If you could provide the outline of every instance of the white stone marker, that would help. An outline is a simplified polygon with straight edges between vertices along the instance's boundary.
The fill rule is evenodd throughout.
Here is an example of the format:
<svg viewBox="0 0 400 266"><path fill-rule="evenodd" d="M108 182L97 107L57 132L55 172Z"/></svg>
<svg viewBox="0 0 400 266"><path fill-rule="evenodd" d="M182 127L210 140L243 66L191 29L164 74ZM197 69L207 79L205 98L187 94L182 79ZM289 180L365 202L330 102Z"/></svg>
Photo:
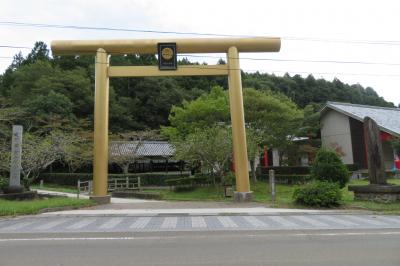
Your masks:
<svg viewBox="0 0 400 266"><path fill-rule="evenodd" d="M20 187L21 185L20 181L21 167L22 145L22 137L23 127L19 125L13 125L12 138L11 160L10 177L10 182L9 180L10 187Z"/></svg>

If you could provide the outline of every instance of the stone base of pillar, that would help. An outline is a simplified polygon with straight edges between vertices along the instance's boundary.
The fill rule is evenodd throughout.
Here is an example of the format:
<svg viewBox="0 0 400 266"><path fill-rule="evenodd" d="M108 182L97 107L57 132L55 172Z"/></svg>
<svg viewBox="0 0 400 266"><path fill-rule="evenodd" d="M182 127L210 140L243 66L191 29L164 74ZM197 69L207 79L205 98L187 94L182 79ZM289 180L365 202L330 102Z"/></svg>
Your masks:
<svg viewBox="0 0 400 266"><path fill-rule="evenodd" d="M107 196L90 196L90 199L94 201L98 204L109 204L111 200L111 196L109 195L105 195Z"/></svg>
<svg viewBox="0 0 400 266"><path fill-rule="evenodd" d="M239 203L242 202L251 202L253 199L253 193L252 191L248 192L240 192L234 191L233 196L234 203L235 202Z"/></svg>
<svg viewBox="0 0 400 266"><path fill-rule="evenodd" d="M22 193L23 193L24 189L24 187L20 185L10 185L10 186L5 188L4 191L5 194Z"/></svg>
<svg viewBox="0 0 400 266"><path fill-rule="evenodd" d="M348 186L348 190L354 192L355 199L360 200L364 200L380 202L386 203L400 201L400 185L391 185L389 184L385 185L369 184L371 185L359 186Z"/></svg>

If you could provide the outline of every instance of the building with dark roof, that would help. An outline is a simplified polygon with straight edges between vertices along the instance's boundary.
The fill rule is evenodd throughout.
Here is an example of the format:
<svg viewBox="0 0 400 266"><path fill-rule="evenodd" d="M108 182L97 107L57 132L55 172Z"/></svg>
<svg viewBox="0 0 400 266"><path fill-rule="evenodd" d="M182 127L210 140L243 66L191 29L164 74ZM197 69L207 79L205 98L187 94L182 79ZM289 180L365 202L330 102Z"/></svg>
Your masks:
<svg viewBox="0 0 400 266"><path fill-rule="evenodd" d="M152 172L175 171L182 170L183 162L178 161L174 160L175 149L169 142L165 141L144 141L110 141L110 156L134 156L135 162L132 166L131 172Z"/></svg>
<svg viewBox="0 0 400 266"><path fill-rule="evenodd" d="M390 140L400 136L400 108L391 108L363 105L344 103L332 102L328 102L321 111L321 134L322 146L331 148L336 150L345 164L355 165L360 169L364 169L368 168L367 163L366 149L363 126L363 121L365 117L369 117L376 121L380 129L385 163L385 168L389 170L393 169L396 155L390 143Z"/></svg>

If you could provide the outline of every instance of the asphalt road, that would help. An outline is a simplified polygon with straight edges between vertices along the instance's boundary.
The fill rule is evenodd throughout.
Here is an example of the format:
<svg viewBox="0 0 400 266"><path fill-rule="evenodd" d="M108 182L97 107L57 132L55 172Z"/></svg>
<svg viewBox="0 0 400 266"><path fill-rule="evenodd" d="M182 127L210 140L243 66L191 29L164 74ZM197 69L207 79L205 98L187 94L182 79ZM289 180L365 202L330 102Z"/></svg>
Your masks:
<svg viewBox="0 0 400 266"><path fill-rule="evenodd" d="M329 266L333 265L348 266L359 265L400 266L400 229L375 229L353 230L307 230L259 231L169 232L132 232L126 233L120 232L98 233L60 233L56 234L46 233L29 234L25 233L0 234L0 266L19 265L41 266L72 265L120 266L133 265L279 265L323 265Z"/></svg>

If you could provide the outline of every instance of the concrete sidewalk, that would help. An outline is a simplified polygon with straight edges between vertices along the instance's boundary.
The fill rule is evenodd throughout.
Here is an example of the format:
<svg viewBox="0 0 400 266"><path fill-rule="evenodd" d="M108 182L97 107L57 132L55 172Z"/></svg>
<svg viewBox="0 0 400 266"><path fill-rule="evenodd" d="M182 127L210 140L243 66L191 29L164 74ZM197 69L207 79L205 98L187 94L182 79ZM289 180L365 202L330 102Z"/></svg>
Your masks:
<svg viewBox="0 0 400 266"><path fill-rule="evenodd" d="M339 213L336 211L314 210L298 209L288 209L274 208L260 207L244 208L239 207L235 208L190 208L168 209L92 209L88 209L72 210L52 212L42 214L42 216L68 216L72 215L81 216L157 216L161 215L188 216L193 216L228 215L270 215L293 214L304 214Z"/></svg>
<svg viewBox="0 0 400 266"><path fill-rule="evenodd" d="M253 202L246 203L218 202L211 201L207 202L189 201L163 201L136 199L117 198L111 197L111 204L98 205L82 209L51 212L40 214L43 216L66 216L70 215L83 216L146 216L169 215L179 215L183 216L190 215L268 215L295 214L327 214L350 213L369 213L364 211L344 210L325 210L303 209L296 209L274 208L263 203ZM38 193L72 197L76 198L76 194L43 190L37 189ZM80 195L81 198L89 198L85 195Z"/></svg>

